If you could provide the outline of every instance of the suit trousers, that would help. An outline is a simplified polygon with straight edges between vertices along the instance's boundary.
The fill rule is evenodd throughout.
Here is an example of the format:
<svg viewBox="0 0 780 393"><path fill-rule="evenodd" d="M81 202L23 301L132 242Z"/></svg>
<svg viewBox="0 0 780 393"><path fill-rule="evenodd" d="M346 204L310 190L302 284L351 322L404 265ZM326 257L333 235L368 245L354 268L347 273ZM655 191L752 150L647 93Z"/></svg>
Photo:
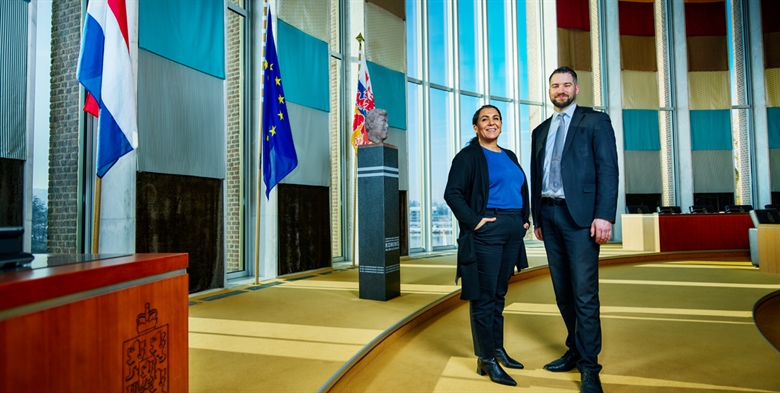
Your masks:
<svg viewBox="0 0 780 393"><path fill-rule="evenodd" d="M580 371L600 372L601 368L597 358L602 346L600 317L600 304L598 294L598 258L600 246L590 234L590 227L583 228L576 224L566 205L553 205L541 204L541 228L557 304L567 329L568 334L565 342L570 351L581 354L582 358L577 365Z"/></svg>
<svg viewBox="0 0 780 393"><path fill-rule="evenodd" d="M525 234L524 224L521 209L504 210L489 209L485 217L496 217L496 221L486 223L474 233L474 244L478 268L480 292L479 299L470 301L470 316L475 355L483 358L490 359L495 357L495 349L503 349L503 339L504 323L503 312L509 280L514 273L514 268L520 254L520 248L524 247L523 238Z"/></svg>

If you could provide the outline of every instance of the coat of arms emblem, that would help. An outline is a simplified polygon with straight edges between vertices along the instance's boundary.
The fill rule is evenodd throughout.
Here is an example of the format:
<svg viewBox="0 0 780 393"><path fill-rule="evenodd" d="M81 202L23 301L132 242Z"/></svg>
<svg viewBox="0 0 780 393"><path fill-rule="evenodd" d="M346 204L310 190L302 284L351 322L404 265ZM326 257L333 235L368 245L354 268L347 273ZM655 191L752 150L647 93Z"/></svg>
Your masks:
<svg viewBox="0 0 780 393"><path fill-rule="evenodd" d="M137 315L136 322L136 329L138 336L123 342L123 393L168 393L168 324L158 327L158 315L156 309L151 309L150 304L146 303L144 312Z"/></svg>

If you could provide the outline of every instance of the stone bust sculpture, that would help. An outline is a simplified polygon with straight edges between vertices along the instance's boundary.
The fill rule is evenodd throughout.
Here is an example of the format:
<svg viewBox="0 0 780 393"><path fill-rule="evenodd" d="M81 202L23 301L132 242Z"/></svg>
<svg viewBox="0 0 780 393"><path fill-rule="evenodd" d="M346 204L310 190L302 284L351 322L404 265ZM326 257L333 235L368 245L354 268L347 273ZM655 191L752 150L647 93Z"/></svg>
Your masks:
<svg viewBox="0 0 780 393"><path fill-rule="evenodd" d="M388 135L388 124L387 111L380 108L375 108L367 113L366 123L368 139L373 143L382 144Z"/></svg>

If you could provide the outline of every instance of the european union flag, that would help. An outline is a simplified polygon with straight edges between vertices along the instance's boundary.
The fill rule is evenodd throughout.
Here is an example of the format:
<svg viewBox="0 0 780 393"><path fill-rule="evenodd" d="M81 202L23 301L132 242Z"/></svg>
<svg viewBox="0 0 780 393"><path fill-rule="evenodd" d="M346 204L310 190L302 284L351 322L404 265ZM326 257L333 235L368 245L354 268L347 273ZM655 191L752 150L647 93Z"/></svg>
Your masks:
<svg viewBox="0 0 780 393"><path fill-rule="evenodd" d="M297 167L298 161L293 141L286 105L285 97L282 86L282 82L273 35L270 9L268 15L268 26L266 36L266 57L263 63L263 118L262 122L263 166L264 181L266 186L266 196L269 197L270 192L283 178Z"/></svg>

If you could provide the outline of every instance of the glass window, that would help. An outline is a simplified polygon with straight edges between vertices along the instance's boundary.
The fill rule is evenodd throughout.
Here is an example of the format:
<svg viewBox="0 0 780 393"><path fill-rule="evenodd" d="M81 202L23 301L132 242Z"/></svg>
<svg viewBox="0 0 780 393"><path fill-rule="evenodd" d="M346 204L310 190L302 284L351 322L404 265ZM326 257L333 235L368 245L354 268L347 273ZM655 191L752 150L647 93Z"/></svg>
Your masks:
<svg viewBox="0 0 780 393"><path fill-rule="evenodd" d="M430 178L431 196L431 219L432 247L452 245L452 215L443 197L447 179L446 175L449 171L452 157L450 153L453 144L452 105L452 93L432 88L430 93L430 169L432 174Z"/></svg>
<svg viewBox="0 0 780 393"><path fill-rule="evenodd" d="M472 120L474 112L481 106L480 99L477 97L465 95L460 95L461 115L461 141L458 151L462 148L465 147L476 134L473 128L473 124Z"/></svg>
<svg viewBox="0 0 780 393"><path fill-rule="evenodd" d="M498 108L502 116L502 131L498 139L498 145L506 149L514 150L512 146L509 143L509 136L512 132L514 128L513 115L510 104L510 102L493 100L489 103Z"/></svg>
<svg viewBox="0 0 780 393"><path fill-rule="evenodd" d="M477 13L477 5L476 0L460 0L458 3L459 69L460 89L473 92L478 92L478 84L480 72L477 39L477 30L478 26Z"/></svg>
<svg viewBox="0 0 780 393"><path fill-rule="evenodd" d="M511 10L508 2L500 1L491 1L487 3L488 22L487 20L488 38L488 65L490 96L509 97L511 89L509 86L511 79L509 74L510 66L509 45L507 38L507 32L511 31L510 26L507 22Z"/></svg>
<svg viewBox="0 0 780 393"><path fill-rule="evenodd" d="M517 42L518 60L518 71L519 99L529 100L529 75L528 70L529 66L528 59L528 28L526 6L526 1L519 1L517 4L517 20L518 38Z"/></svg>
<svg viewBox="0 0 780 393"><path fill-rule="evenodd" d="M407 83L407 134L408 152L409 184L408 196L409 216L409 246L410 250L419 249L424 247L421 235L422 222L421 209L422 194L421 193L421 184L422 158L420 146L421 132L420 85L413 83Z"/></svg>
<svg viewBox="0 0 780 393"><path fill-rule="evenodd" d="M450 67L451 57L449 45L450 40L449 33L449 22L447 18L448 10L448 3L443 1L428 1L429 40L430 70L430 82L437 84L451 87L451 76Z"/></svg>
<svg viewBox="0 0 780 393"><path fill-rule="evenodd" d="M520 144L521 148L519 152L516 152L521 165L527 176L530 176L530 169L531 133L530 106L521 104L519 110L519 115L516 121L518 127L519 125Z"/></svg>
<svg viewBox="0 0 780 393"><path fill-rule="evenodd" d="M31 241L31 253L47 253L48 205L49 163L49 136L50 126L49 121L51 53L51 2L41 1L37 6L36 44L35 97L34 109L35 117L34 123L33 184Z"/></svg>
<svg viewBox="0 0 780 393"><path fill-rule="evenodd" d="M406 14L407 18L406 22L407 56L407 76L417 79L421 78L419 71L419 54L420 54L418 30L419 19L417 11L417 1L406 1Z"/></svg>

